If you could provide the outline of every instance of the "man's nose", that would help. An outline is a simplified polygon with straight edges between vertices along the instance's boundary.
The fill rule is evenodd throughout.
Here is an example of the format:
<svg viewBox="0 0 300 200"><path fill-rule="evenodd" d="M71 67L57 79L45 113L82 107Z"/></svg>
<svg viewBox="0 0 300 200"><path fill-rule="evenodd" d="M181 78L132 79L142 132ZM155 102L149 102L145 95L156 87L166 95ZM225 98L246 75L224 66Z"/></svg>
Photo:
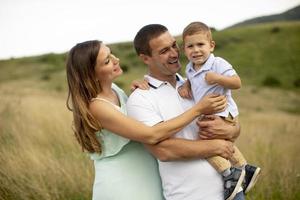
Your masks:
<svg viewBox="0 0 300 200"><path fill-rule="evenodd" d="M178 56L179 52L179 49L176 47L172 47L171 50L171 55L174 56Z"/></svg>

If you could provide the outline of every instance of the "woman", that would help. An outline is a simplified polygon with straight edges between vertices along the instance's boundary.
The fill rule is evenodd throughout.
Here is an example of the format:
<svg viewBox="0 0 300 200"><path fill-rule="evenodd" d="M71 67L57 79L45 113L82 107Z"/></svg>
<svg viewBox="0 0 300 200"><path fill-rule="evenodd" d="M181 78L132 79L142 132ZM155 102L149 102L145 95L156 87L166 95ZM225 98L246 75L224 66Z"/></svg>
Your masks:
<svg viewBox="0 0 300 200"><path fill-rule="evenodd" d="M121 75L122 71L119 64L119 59L112 55L109 48L100 41L87 41L76 45L70 50L67 61L67 77L69 89L69 93L67 103L69 109L73 111L74 121L74 131L77 139L83 150L88 151L94 161L95 171L95 178L93 192L93 199L102 200L132 200L136 199L141 200L158 200L163 199L161 191L161 185L158 173L156 160L145 150L141 144L134 141L150 144L155 144L171 136L180 130L194 119L201 114L206 114L219 111L224 109L226 101L222 96L212 96L208 97L183 114L178 117L151 127L149 127L126 116L126 109L125 105L127 98L124 92L113 83L113 80Z"/></svg>

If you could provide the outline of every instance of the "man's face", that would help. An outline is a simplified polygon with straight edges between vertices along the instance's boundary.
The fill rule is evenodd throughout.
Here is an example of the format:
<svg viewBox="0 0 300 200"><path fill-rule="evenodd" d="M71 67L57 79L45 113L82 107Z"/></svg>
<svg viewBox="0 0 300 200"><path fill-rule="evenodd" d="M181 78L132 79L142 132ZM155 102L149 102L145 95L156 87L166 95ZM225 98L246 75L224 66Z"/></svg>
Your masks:
<svg viewBox="0 0 300 200"><path fill-rule="evenodd" d="M175 38L171 36L169 32L165 32L156 38L150 40L149 45L151 49L152 55L153 56L147 56L147 63L145 64L148 64L151 75L153 75L159 78L163 79L166 77L172 76L174 75L180 70L181 66L179 60L179 49L177 44Z"/></svg>

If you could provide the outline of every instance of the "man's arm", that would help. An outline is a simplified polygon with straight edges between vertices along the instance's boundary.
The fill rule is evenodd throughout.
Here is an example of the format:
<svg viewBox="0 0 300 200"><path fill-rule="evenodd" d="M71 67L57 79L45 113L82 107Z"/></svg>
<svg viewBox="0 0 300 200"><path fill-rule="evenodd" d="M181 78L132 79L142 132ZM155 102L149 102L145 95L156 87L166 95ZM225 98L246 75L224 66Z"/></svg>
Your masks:
<svg viewBox="0 0 300 200"><path fill-rule="evenodd" d="M233 124L227 123L218 116L214 115L207 115L202 119L197 121L197 125L199 126L201 131L200 138L205 139L223 139L233 141L238 137L240 133L240 128L241 130L239 123Z"/></svg>
<svg viewBox="0 0 300 200"><path fill-rule="evenodd" d="M189 140L177 138L171 138L163 141L155 145L145 145L148 150L158 159L161 161L187 160L194 159L198 159L205 158L217 155L221 156L227 159L231 157L234 151L233 149L233 145L231 142L224 140Z"/></svg>
<svg viewBox="0 0 300 200"><path fill-rule="evenodd" d="M148 145L147 147L154 156L163 161L178 160L191 159L204 158L216 155L219 155L227 158L231 156L233 150L232 143L228 141L222 140L213 140L207 141L195 140L188 140L176 138L167 139L157 144L153 145ZM148 92L136 90L132 93L127 102L127 109L128 115L150 126L153 126L158 123L164 121L161 116L156 110L155 105L151 103L152 96L147 97ZM226 125L224 127L226 130Z"/></svg>

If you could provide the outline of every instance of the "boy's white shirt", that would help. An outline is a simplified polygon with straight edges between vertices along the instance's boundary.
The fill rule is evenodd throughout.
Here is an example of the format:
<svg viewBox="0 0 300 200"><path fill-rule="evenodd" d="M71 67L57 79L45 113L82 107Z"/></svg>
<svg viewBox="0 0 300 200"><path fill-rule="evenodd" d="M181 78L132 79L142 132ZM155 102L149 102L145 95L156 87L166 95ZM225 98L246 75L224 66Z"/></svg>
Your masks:
<svg viewBox="0 0 300 200"><path fill-rule="evenodd" d="M236 71L233 69L232 65L222 58L216 57L212 54L210 54L209 58L201 68L197 71L195 71L191 62L188 63L186 67L186 75L190 82L191 86L192 93L195 100L195 102L199 102L203 97L209 94L215 93L216 94L226 95L227 101L227 105L226 109L222 112L215 114L219 116L228 117L229 113L234 117L235 117L239 114L237 105L236 104L232 97L230 89L227 89L222 86L216 84L210 85L206 83L205 78L206 73L210 71L217 73L222 75L229 76L237 75Z"/></svg>

